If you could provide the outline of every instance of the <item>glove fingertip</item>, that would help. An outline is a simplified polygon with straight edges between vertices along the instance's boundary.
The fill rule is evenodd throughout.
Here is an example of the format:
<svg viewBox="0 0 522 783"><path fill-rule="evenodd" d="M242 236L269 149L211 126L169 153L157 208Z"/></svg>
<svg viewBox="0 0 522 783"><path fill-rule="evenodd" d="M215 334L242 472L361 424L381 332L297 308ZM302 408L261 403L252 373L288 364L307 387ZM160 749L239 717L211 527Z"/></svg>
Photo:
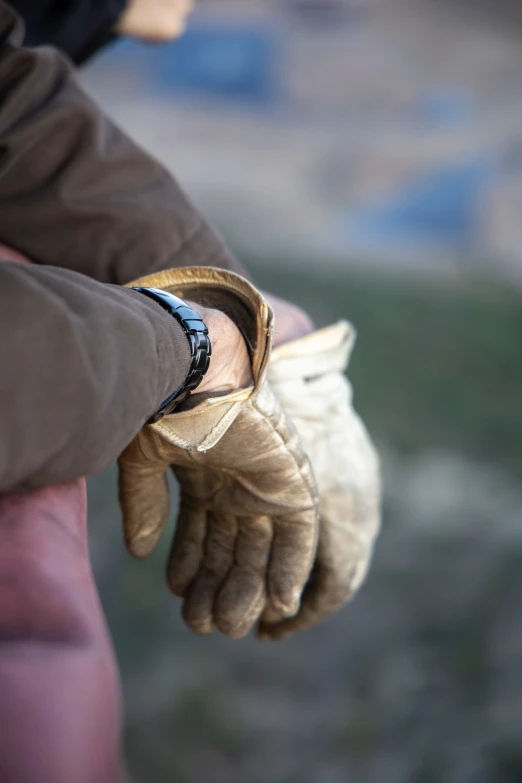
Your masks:
<svg viewBox="0 0 522 783"><path fill-rule="evenodd" d="M280 641L288 637L292 634L292 630L286 628L279 624L272 624L260 623L256 630L256 637L261 641L268 641L275 642Z"/></svg>
<svg viewBox="0 0 522 783"><path fill-rule="evenodd" d="M234 640L243 638L248 635L252 627L253 621L250 615L244 616L238 623L237 618L231 618L226 616L216 616L216 624L219 631L229 638Z"/></svg>
<svg viewBox="0 0 522 783"><path fill-rule="evenodd" d="M251 629L251 624L238 626L235 627L227 624L219 623L218 628L222 634L233 640L238 640L243 638L247 636Z"/></svg>
<svg viewBox="0 0 522 783"><path fill-rule="evenodd" d="M167 582L169 589L176 597L183 598L185 594L187 586L186 581L181 581L173 574L172 574L170 570L167 570Z"/></svg>
<svg viewBox="0 0 522 783"><path fill-rule="evenodd" d="M142 475L137 475L120 464L119 487L119 496L125 542L128 552L137 559L147 558L155 549L167 522L169 511L169 494L165 471L148 476L145 482Z"/></svg>
<svg viewBox="0 0 522 783"><path fill-rule="evenodd" d="M274 641L278 638L270 632L263 626L259 626L256 630L256 638L261 641Z"/></svg>
<svg viewBox="0 0 522 783"><path fill-rule="evenodd" d="M215 610L215 623L219 630L229 638L234 639L244 638L248 634L259 617L266 599L264 589L255 588L249 591L245 589L244 594L250 599L238 606L235 601L230 601L231 595L233 596L235 591L229 591L230 585L226 585L224 590L220 594L217 600Z"/></svg>
<svg viewBox="0 0 522 783"><path fill-rule="evenodd" d="M147 558L155 549L157 545L159 537L158 535L152 535L150 534L140 535L139 534L128 540L126 542L127 549L132 556L137 559L140 560Z"/></svg>
<svg viewBox="0 0 522 783"><path fill-rule="evenodd" d="M212 635L215 630L211 617L207 617L203 618L199 616L194 617L190 605L185 601L182 608L182 617L188 628L198 635Z"/></svg>
<svg viewBox="0 0 522 783"><path fill-rule="evenodd" d="M283 598L279 596L271 596L269 605L266 611L267 615L280 619L284 619L293 617L298 613L301 602L301 591L294 591L293 595L291 594Z"/></svg>

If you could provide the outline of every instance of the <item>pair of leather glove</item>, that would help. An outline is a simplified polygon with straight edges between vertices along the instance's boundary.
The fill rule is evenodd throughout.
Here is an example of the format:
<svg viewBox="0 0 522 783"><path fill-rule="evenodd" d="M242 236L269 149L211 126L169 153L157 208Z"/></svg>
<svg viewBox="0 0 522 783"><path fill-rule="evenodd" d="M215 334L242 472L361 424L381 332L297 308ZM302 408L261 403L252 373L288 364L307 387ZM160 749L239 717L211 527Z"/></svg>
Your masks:
<svg viewBox="0 0 522 783"><path fill-rule="evenodd" d="M173 593L183 599L182 617L196 633L211 633L216 629L235 639L245 635L255 625L261 638L279 638L312 625L341 606L359 587L367 570L380 519L380 487L378 459L364 427L351 406L351 390L343 374L354 339L353 329L346 321L270 351L274 315L261 295L247 281L232 273L210 268L183 268L153 274L129 284L161 288L205 306L224 310L241 330L251 353L253 387L216 395L193 394L181 407L155 424L145 426L120 457L120 499L127 548L138 558L152 553L166 525L169 512L167 472L171 467L180 485L180 509L167 567L167 581Z"/></svg>

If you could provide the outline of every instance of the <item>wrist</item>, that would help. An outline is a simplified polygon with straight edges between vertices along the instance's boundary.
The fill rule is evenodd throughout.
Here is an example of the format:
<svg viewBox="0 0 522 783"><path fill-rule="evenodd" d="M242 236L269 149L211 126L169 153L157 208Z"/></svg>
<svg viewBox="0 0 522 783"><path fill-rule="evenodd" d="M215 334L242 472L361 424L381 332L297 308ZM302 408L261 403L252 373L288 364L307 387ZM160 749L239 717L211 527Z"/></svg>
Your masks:
<svg viewBox="0 0 522 783"><path fill-rule="evenodd" d="M211 392L224 392L246 387L253 383L251 364L248 348L240 331L233 321L226 314L219 310L205 307L192 301L187 301L187 305L196 311L203 321L208 330L212 351L209 368L194 393Z"/></svg>

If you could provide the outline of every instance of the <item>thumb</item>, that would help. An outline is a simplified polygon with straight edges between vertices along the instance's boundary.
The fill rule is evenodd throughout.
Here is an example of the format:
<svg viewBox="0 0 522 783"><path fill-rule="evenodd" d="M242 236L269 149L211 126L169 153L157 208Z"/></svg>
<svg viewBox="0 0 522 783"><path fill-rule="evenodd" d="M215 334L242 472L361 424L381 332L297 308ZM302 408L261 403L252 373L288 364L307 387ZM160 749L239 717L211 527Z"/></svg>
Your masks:
<svg viewBox="0 0 522 783"><path fill-rule="evenodd" d="M165 527L169 512L169 492L165 464L156 461L138 462L126 459L124 453L119 461L119 501L122 512L125 543L130 554L137 558L145 558L153 552Z"/></svg>

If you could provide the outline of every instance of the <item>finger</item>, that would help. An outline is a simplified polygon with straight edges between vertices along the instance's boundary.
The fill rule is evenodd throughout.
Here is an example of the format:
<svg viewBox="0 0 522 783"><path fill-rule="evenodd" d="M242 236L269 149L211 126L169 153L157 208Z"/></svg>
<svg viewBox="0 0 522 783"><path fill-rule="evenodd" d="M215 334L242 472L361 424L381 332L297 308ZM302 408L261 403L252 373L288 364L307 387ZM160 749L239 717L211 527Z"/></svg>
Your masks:
<svg viewBox="0 0 522 783"><path fill-rule="evenodd" d="M353 593L349 585L349 580L339 580L337 573L333 571L319 567L314 569L303 593L301 604L298 612L292 617L282 619L269 607L264 611L259 623L257 631L258 638L277 640L287 637L298 631L311 628L343 606Z"/></svg>
<svg viewBox="0 0 522 783"><path fill-rule="evenodd" d="M193 506L182 500L174 537L167 565L167 582L172 592L179 597L183 597L187 588L198 572L203 558L207 521L207 511L203 506L199 507Z"/></svg>
<svg viewBox="0 0 522 783"><path fill-rule="evenodd" d="M125 542L128 550L134 557L143 558L152 553L156 546L167 522L169 510L169 492L165 467L159 462L132 462L119 460L119 500L122 511Z"/></svg>
<svg viewBox="0 0 522 783"><path fill-rule="evenodd" d="M261 640L279 641L288 637L299 631L308 629L319 623L322 617L313 612L309 606L306 606L293 617L277 621L273 623L261 620L256 631L256 636Z"/></svg>
<svg viewBox="0 0 522 783"><path fill-rule="evenodd" d="M302 592L310 574L316 551L318 530L317 514L315 508L283 518L274 520L275 535L270 558L268 581L268 596L270 609L282 618L295 615L299 608Z"/></svg>
<svg viewBox="0 0 522 783"><path fill-rule="evenodd" d="M186 592L182 613L185 621L191 629L200 634L212 633L214 629L213 616L213 610L218 591L231 568L234 561L234 553L237 535L237 519L230 515L216 516L209 514L207 520L207 532L204 544L204 553L201 567Z"/></svg>
<svg viewBox="0 0 522 783"><path fill-rule="evenodd" d="M349 530L337 530L335 537L325 536L325 527L319 544L316 561L310 577L305 587L299 611L294 617L283 619L269 606L264 611L259 624L257 633L260 638L280 639L299 631L312 627L338 610L352 598L359 588L368 570L371 552L366 540L362 541Z"/></svg>
<svg viewBox="0 0 522 783"><path fill-rule="evenodd" d="M256 622L266 603L266 589L267 571L273 532L271 520L267 517L240 519L234 558L234 564L218 594L214 609L214 622L221 632L232 638L240 638L248 633L252 626Z"/></svg>

